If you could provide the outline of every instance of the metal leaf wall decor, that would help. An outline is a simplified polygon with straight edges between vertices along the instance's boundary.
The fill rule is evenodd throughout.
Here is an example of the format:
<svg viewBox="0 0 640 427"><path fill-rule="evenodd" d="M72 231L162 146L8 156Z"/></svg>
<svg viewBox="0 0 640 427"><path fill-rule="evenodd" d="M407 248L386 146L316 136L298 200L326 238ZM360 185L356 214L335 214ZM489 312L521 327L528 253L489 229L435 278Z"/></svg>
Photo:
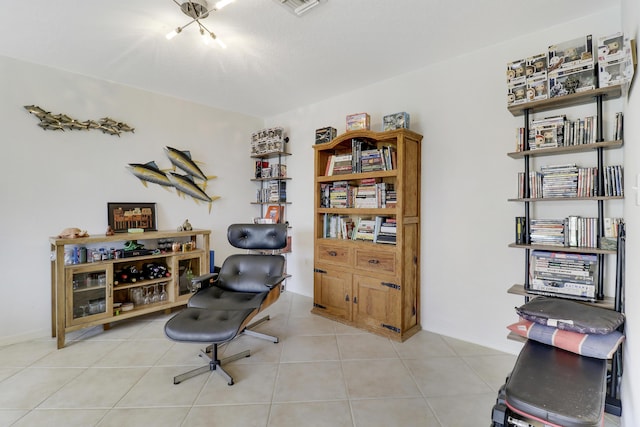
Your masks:
<svg viewBox="0 0 640 427"><path fill-rule="evenodd" d="M37 124L44 130L87 130L96 129L108 134L120 136L121 132L134 132L135 129L126 124L107 117L96 120L90 120L82 121L72 118L65 114L53 114L45 110L38 106L32 105L27 105L23 107L30 113L36 116L41 121Z"/></svg>

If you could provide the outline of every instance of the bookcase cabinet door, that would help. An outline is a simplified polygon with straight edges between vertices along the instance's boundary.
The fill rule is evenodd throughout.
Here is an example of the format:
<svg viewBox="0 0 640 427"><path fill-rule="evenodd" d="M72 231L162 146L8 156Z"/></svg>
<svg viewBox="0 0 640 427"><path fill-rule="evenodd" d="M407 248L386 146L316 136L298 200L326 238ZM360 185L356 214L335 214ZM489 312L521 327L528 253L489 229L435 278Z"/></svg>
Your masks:
<svg viewBox="0 0 640 427"><path fill-rule="evenodd" d="M329 316L350 321L352 318L352 274L343 270L327 268L316 268L314 275L315 282L314 293L314 311Z"/></svg>
<svg viewBox="0 0 640 427"><path fill-rule="evenodd" d="M391 281L386 281L378 277L371 277L358 275L354 275L353 279L355 292L354 295L354 316L355 322L358 327L373 331L380 334L389 336L396 339L402 333L401 316L401 286Z"/></svg>

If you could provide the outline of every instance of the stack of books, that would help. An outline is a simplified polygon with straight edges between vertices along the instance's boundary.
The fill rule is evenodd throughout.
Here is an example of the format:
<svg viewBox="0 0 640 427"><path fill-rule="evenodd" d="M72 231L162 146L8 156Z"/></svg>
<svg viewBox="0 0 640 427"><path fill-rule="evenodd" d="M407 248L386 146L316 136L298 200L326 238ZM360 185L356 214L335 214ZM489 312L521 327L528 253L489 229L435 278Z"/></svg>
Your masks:
<svg viewBox="0 0 640 427"><path fill-rule="evenodd" d="M370 172L377 171L386 170L386 166L383 159L382 155L382 151L378 149L371 149L362 151L360 159L360 167L359 172Z"/></svg>
<svg viewBox="0 0 640 427"><path fill-rule="evenodd" d="M348 208L352 206L352 188L348 181L337 181L332 183L328 186L329 190L329 208Z"/></svg>
<svg viewBox="0 0 640 427"><path fill-rule="evenodd" d="M565 246L577 247L598 248L598 218L591 218L575 216L570 216L565 219Z"/></svg>
<svg viewBox="0 0 640 427"><path fill-rule="evenodd" d="M597 180L597 167L588 167L586 168L579 168L578 172L578 176L577 191L576 193L577 197L590 197L598 195Z"/></svg>
<svg viewBox="0 0 640 427"><path fill-rule="evenodd" d="M540 172L534 171L529 172L529 198L541 198L543 193L542 187L543 185L543 176ZM518 172L518 198L525 198L524 186L524 182L525 176L523 172Z"/></svg>
<svg viewBox="0 0 640 427"><path fill-rule="evenodd" d="M354 207L357 208L378 208L380 204L379 190L375 178L370 178L361 180L358 186L355 190Z"/></svg>
<svg viewBox="0 0 640 427"><path fill-rule="evenodd" d="M387 217L377 216L375 222L374 239L374 243L392 244L396 244L397 229L396 224L396 219Z"/></svg>
<svg viewBox="0 0 640 427"><path fill-rule="evenodd" d="M275 181L269 181L268 187L269 193L268 202L273 203L286 202L286 182L274 180Z"/></svg>
<svg viewBox="0 0 640 427"><path fill-rule="evenodd" d="M564 220L560 219L530 219L530 240L531 244L536 244L558 246L565 246L564 225Z"/></svg>
<svg viewBox="0 0 640 427"><path fill-rule="evenodd" d="M330 156L327 162L327 166L325 172L325 176L330 176L344 174L349 174L353 173L352 159L353 159L351 152L344 154L337 154Z"/></svg>
<svg viewBox="0 0 640 427"><path fill-rule="evenodd" d="M540 251L534 250L531 255L530 266L530 279L528 292L537 294L563 297L582 300L595 301L598 272L598 264L597 255L593 254L558 253L559 252Z"/></svg>
<svg viewBox="0 0 640 427"><path fill-rule="evenodd" d="M354 233L354 240L374 241L375 224L375 220L368 218L360 218L357 223Z"/></svg>
<svg viewBox="0 0 640 427"><path fill-rule="evenodd" d="M325 171L325 176L329 176L342 174L361 173L389 170L394 169L395 161L395 148L392 146L384 146L379 148L374 144L364 139L354 138L352 141L352 148L350 152L342 152L331 155L328 159Z"/></svg>
<svg viewBox="0 0 640 427"><path fill-rule="evenodd" d="M382 207L389 208L395 208L397 205L397 193L392 183L386 183L385 189L384 206Z"/></svg>
<svg viewBox="0 0 640 427"><path fill-rule="evenodd" d="M353 239L354 223L351 217L342 215L330 214L324 214L324 238L349 239Z"/></svg>
<svg viewBox="0 0 640 427"><path fill-rule="evenodd" d="M574 164L566 164L564 165L554 165L544 166L540 169L543 176L543 186L542 197L544 198L563 197L577 197L578 167Z"/></svg>
<svg viewBox="0 0 640 427"><path fill-rule="evenodd" d="M624 196L623 187L623 169L622 165L611 166L605 167L604 174L604 196Z"/></svg>
<svg viewBox="0 0 640 427"><path fill-rule="evenodd" d="M376 182L376 178L368 178L360 180L359 185L354 190L354 199L353 206L356 208L382 208L395 206L396 200L396 194L393 190L393 184L382 182ZM388 206L386 202L390 201L393 206ZM388 194L388 191L392 191L392 194Z"/></svg>

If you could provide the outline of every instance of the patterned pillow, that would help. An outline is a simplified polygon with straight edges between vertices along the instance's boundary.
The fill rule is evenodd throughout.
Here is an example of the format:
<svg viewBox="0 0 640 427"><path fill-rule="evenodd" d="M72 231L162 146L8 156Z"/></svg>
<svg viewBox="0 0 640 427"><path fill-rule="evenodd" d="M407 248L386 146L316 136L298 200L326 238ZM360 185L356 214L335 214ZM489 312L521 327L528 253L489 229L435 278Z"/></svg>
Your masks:
<svg viewBox="0 0 640 427"><path fill-rule="evenodd" d="M623 334L616 330L607 334L584 334L541 325L521 318L520 321L509 326L508 329L516 334L526 338L563 349L581 355L601 359L610 359L625 338Z"/></svg>
<svg viewBox="0 0 640 427"><path fill-rule="evenodd" d="M607 334L617 329L624 321L624 315L615 311L585 304L570 300L555 298L540 297L531 300L525 304L515 309L520 317L543 325L575 332L593 334Z"/></svg>

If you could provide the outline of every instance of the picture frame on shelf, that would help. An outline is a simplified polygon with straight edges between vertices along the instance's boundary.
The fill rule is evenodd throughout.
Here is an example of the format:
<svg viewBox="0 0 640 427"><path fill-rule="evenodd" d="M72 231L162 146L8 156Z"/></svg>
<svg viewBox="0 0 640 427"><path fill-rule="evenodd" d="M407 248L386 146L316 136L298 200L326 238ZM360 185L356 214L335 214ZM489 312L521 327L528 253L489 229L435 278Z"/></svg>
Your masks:
<svg viewBox="0 0 640 427"><path fill-rule="evenodd" d="M283 218L284 212L284 208L283 206L273 205L269 205L266 210L265 215L265 219L269 219L273 221L273 223L280 223L282 218Z"/></svg>
<svg viewBox="0 0 640 427"><path fill-rule="evenodd" d="M120 202L107 202L108 220L108 224L115 233L122 233L129 232L130 229L140 229L144 231L157 231L156 204L152 203Z"/></svg>

